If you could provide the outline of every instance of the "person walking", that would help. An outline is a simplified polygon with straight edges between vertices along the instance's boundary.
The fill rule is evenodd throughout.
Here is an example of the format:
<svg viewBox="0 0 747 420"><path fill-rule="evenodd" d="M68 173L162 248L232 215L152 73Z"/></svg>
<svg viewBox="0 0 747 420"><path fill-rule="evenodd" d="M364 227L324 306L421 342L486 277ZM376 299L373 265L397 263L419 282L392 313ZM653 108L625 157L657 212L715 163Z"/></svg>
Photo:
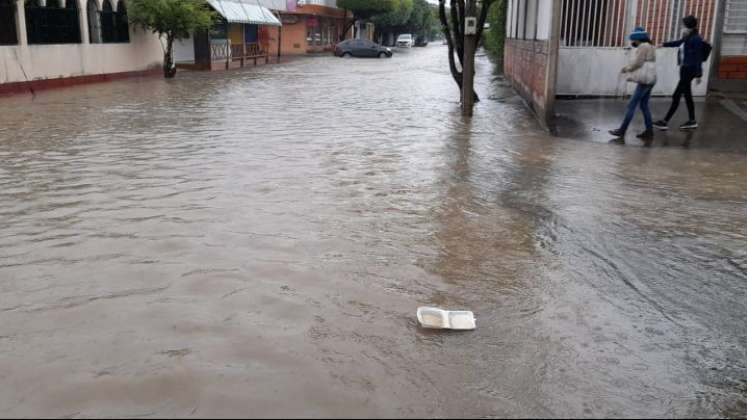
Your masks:
<svg viewBox="0 0 747 420"><path fill-rule="evenodd" d="M635 49L635 55L633 61L622 69L621 73L625 75L626 79L637 84L635 92L628 105L627 112L619 129L610 130L610 134L618 138L623 139L630 123L633 119L639 105L643 114L646 128L644 132L640 133L637 137L647 142L653 140L653 121L649 106L649 102L653 88L657 81L656 68L656 49L651 40L649 35L643 27L637 27L629 37L631 44Z"/></svg>
<svg viewBox="0 0 747 420"><path fill-rule="evenodd" d="M667 130L670 121L678 109L682 96L684 95L687 107L689 119L678 128L685 130L699 128L696 119L692 91L692 85L693 79L699 86L703 73L702 64L704 60L704 54L705 44L697 29L698 21L694 16L690 15L683 18L684 27L681 34L682 38L678 40L664 43L662 47L673 48L679 48L678 55L678 60L680 79L672 98L672 103L665 118L654 123L654 127L660 130Z"/></svg>

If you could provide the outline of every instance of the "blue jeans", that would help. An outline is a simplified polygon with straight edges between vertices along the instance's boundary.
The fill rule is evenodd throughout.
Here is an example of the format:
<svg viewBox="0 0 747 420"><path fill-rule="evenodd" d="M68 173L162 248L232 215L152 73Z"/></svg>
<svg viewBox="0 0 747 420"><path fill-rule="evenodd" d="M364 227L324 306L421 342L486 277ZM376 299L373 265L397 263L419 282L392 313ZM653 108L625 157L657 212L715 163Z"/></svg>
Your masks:
<svg viewBox="0 0 747 420"><path fill-rule="evenodd" d="M650 85L638 84L634 94L628 105L627 113L620 128L621 131L625 132L635 115L636 109L639 105L644 116L645 124L647 130L653 129L653 124L652 117L649 106L649 102L654 85Z"/></svg>

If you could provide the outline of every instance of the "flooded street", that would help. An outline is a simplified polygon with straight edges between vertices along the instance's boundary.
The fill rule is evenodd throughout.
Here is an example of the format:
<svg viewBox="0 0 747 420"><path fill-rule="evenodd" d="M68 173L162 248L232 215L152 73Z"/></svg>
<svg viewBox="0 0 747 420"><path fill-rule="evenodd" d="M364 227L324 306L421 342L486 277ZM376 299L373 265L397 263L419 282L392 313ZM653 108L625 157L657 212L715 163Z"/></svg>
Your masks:
<svg viewBox="0 0 747 420"><path fill-rule="evenodd" d="M390 61L312 57L249 70L214 73L180 73L176 80L136 79L0 99L0 416L224 417L228 416L481 417L744 417L747 413L747 166L744 153L682 147L625 147L548 136L539 128L518 97L493 80L491 64L483 56L479 61L478 91L484 96L471 123L463 121L442 45L398 53ZM419 329L414 315L418 305L475 311L478 329L469 333L434 333Z"/></svg>

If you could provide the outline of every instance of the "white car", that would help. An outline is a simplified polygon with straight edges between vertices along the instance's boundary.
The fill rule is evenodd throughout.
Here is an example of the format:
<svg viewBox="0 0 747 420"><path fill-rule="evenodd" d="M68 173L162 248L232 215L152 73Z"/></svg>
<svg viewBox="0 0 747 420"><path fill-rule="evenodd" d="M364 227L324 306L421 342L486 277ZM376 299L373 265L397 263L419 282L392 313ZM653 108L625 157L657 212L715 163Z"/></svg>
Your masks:
<svg viewBox="0 0 747 420"><path fill-rule="evenodd" d="M397 47L406 48L412 48L414 44L414 39L412 35L410 34L402 34L397 38L396 45Z"/></svg>

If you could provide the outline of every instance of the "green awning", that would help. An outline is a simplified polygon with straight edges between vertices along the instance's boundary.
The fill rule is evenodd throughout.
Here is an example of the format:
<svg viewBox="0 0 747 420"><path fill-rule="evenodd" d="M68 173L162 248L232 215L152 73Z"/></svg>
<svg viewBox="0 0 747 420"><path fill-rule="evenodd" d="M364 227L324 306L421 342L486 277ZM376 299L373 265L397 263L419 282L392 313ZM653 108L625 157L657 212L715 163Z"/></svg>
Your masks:
<svg viewBox="0 0 747 420"><path fill-rule="evenodd" d="M267 8L258 4L257 0L207 0L210 5L230 23L239 23L274 26L283 26L278 18Z"/></svg>

